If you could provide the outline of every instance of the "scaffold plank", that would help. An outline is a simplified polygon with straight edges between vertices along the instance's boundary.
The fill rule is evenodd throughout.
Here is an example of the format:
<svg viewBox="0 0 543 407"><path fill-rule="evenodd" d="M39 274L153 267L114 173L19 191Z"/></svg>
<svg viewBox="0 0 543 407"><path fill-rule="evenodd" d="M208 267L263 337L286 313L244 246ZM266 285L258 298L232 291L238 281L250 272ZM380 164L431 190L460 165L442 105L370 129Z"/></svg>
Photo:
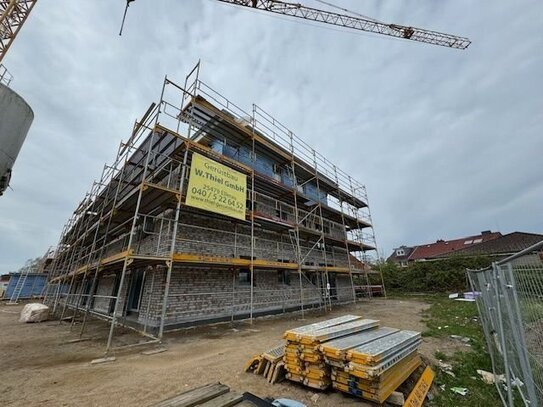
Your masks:
<svg viewBox="0 0 543 407"><path fill-rule="evenodd" d="M420 333L412 331L402 331L389 335L378 341L374 341L364 345L351 349L347 355L349 361L365 365L375 365L384 360L388 356L393 354L399 350L418 341L420 338Z"/></svg>
<svg viewBox="0 0 543 407"><path fill-rule="evenodd" d="M377 365L373 366L369 366L352 362L349 362L345 369L351 374L357 377L365 379L368 378L376 377L392 367L403 359L411 354L416 352L421 343L421 340L418 341L408 346L387 358Z"/></svg>
<svg viewBox="0 0 543 407"><path fill-rule="evenodd" d="M348 350L368 343L378 339L383 338L394 333L399 332L399 329L383 327L374 330L364 331L360 333L337 339L326 342L320 346L320 349L326 357L334 359L342 360L346 359Z"/></svg>
<svg viewBox="0 0 543 407"><path fill-rule="evenodd" d="M311 324L288 330L285 332L284 337L285 339L295 341L299 339L299 335L308 333L314 331L331 327L353 321L362 319L362 316L350 315L345 315L343 316ZM287 344L287 349L290 347L298 347L292 344Z"/></svg>
<svg viewBox="0 0 543 407"><path fill-rule="evenodd" d="M107 257L101 260L100 265L107 265L124 260L130 255L132 254L132 250L126 250L113 255Z"/></svg>
<svg viewBox="0 0 543 407"><path fill-rule="evenodd" d="M379 323L379 320L364 319L359 320L319 330L302 335L299 341L300 343L309 345L313 344L317 345L318 343L358 332L377 327Z"/></svg>

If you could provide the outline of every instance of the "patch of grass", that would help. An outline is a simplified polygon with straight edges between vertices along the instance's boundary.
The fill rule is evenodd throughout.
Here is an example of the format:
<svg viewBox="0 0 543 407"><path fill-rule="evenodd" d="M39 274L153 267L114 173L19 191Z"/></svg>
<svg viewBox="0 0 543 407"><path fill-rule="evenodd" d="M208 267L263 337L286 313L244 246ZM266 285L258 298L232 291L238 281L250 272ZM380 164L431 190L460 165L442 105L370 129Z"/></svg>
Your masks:
<svg viewBox="0 0 543 407"><path fill-rule="evenodd" d="M543 303L539 302L535 302L521 301L521 304L520 308L522 316L523 323L531 323L539 321L543 318Z"/></svg>
<svg viewBox="0 0 543 407"><path fill-rule="evenodd" d="M484 384L477 373L477 369L492 371L491 359L485 348L486 344L483 332L480 323L476 303L454 301L442 296L428 296L423 298L432 305L423 313L423 320L427 326L427 330L422 333L427 337L450 337L450 335L457 335L470 338L470 347L466 347L466 351L458 351L454 355L449 356L439 351L435 353L436 358L452 365L453 376L442 370L437 366L433 366L436 373L434 384L437 388L444 385L446 389L438 391L430 405L438 407L463 406L483 407L500 406L501 400L494 384ZM464 396L451 392L451 387L464 387L468 389L468 394Z"/></svg>
<svg viewBox="0 0 543 407"><path fill-rule="evenodd" d="M485 340L483 332L479 322L479 318L476 303L456 301L441 297L433 296L429 296L424 299L431 304L430 309L423 313L423 321L427 326L427 330L423 332L423 336L439 337L443 337L451 335L457 335L470 338L472 342L477 342L483 345Z"/></svg>
<svg viewBox="0 0 543 407"><path fill-rule="evenodd" d="M446 354L440 351L436 351L434 354L435 358L444 362L446 362L448 359L449 361L449 356Z"/></svg>

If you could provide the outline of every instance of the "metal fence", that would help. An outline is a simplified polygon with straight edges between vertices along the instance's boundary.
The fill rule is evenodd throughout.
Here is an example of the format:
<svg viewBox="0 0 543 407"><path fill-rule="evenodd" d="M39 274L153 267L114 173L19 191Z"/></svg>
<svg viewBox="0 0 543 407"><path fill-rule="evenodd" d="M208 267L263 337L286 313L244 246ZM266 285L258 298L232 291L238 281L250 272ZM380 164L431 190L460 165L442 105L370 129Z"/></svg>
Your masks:
<svg viewBox="0 0 543 407"><path fill-rule="evenodd" d="M468 277L473 291L477 293L477 304L493 367L498 391L505 406L521 405L532 406L543 406L543 241L501 261L493 263L489 268L481 270L468 270Z"/></svg>

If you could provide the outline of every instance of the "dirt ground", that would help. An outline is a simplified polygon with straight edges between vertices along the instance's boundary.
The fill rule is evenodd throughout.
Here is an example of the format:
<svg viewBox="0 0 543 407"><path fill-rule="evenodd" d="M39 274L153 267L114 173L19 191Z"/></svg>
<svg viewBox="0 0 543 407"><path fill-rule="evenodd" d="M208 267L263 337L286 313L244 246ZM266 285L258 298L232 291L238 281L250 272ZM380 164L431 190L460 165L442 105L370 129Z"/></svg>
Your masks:
<svg viewBox="0 0 543 407"><path fill-rule="evenodd" d="M253 324L242 322L189 329L167 334L163 344L168 351L150 356L141 355L142 351L152 349L158 345L135 347L115 352L116 362L91 365L90 360L103 356L108 326L99 321L92 322L85 334L91 340L75 343L67 342L78 337L80 326L76 323L70 332L70 324L51 321L35 324L18 323L18 318L22 305L10 306L0 303L0 405L19 406L120 406L149 405L188 389L211 382L219 381L240 392L249 391L261 397L284 397L298 400L310 406L364 406L361 401L333 391L320 392L316 403L310 399L316 392L287 381L272 386L260 376L243 372L243 367L250 357L279 344L284 330L349 313L380 320L382 326L422 331L425 327L421 320L421 313L429 305L415 300L375 299L353 305L338 307L327 315L314 311L302 321L298 313L254 320ZM420 352L432 361L435 350L446 352L454 350L455 344L449 341L432 338L425 338ZM115 345L134 343L143 339L133 332L122 331L116 336Z"/></svg>

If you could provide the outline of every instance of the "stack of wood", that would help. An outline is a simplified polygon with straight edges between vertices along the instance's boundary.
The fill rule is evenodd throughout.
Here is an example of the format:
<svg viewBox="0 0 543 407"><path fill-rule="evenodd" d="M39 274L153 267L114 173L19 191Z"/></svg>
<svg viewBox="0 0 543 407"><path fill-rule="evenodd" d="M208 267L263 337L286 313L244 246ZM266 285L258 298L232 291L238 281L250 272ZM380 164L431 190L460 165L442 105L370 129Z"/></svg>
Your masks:
<svg viewBox="0 0 543 407"><path fill-rule="evenodd" d="M378 331L387 332L387 334L355 347L343 353L343 362L338 359L333 360L334 364L332 368L332 386L338 390L380 403L384 402L394 391L401 384L420 366L421 360L417 350L421 342L420 333L412 331L402 331L390 332L391 328L383 328L375 330L376 336ZM334 353L328 343L327 354Z"/></svg>
<svg viewBox="0 0 543 407"><path fill-rule="evenodd" d="M269 383L274 384L282 381L285 377L285 369L283 360L285 355L285 344L283 343L263 353L252 358L245 367L245 372L252 372L259 375L263 375L267 379Z"/></svg>
<svg viewBox="0 0 543 407"><path fill-rule="evenodd" d="M285 348L285 354L284 361L287 372L286 376L289 380L301 383L309 387L322 390L328 388L332 383L330 366L325 363L324 356L319 348L321 344L332 339L371 329L378 326L379 321L362 318L358 316L349 315L318 323L305 326L287 331L284 336L287 341Z"/></svg>

